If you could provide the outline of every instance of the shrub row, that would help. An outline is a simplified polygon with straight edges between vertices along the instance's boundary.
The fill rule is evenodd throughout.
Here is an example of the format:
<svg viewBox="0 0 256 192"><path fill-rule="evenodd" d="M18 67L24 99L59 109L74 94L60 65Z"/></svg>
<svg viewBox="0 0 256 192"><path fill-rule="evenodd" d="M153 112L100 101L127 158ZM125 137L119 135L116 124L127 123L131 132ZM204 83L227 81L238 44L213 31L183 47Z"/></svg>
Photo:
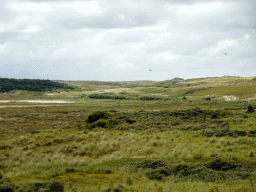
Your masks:
<svg viewBox="0 0 256 192"><path fill-rule="evenodd" d="M177 180L182 181L190 180L191 181L207 181L228 180L245 179L252 175L256 175L255 168L247 166L243 166L232 162L225 161L220 159L215 160L210 162L198 164L184 163L174 164L170 163L160 160L145 160L141 162L131 163L127 166L133 168L141 168L143 173L150 179L161 180L165 177L173 175Z"/></svg>
<svg viewBox="0 0 256 192"><path fill-rule="evenodd" d="M106 93L104 94L95 93L90 95L89 94L89 98L98 99L106 99L123 100L167 100L171 98L167 97L161 96L163 97L157 96L145 96L133 95L129 96L125 95L127 96L122 95L110 94L108 93L107 95ZM80 96L83 97L85 96Z"/></svg>
<svg viewBox="0 0 256 192"><path fill-rule="evenodd" d="M208 137L212 137L213 136L218 137L222 137L226 136L233 137L245 136L252 137L256 137L256 130L249 131L249 132L244 131L232 130L234 131L227 129L229 128L224 128L226 129L207 129L202 131L201 134Z"/></svg>
<svg viewBox="0 0 256 192"><path fill-rule="evenodd" d="M4 177L0 174L0 191L3 192L24 192L22 191L31 192L37 192L41 191L46 192L64 192L64 187L60 184L56 182L49 181L45 182L31 182L21 183L17 184L17 185L12 183L9 179Z"/></svg>
<svg viewBox="0 0 256 192"><path fill-rule="evenodd" d="M89 95L89 98L98 99L110 99L121 100L128 99L130 98L120 95L105 94L100 94L97 93Z"/></svg>

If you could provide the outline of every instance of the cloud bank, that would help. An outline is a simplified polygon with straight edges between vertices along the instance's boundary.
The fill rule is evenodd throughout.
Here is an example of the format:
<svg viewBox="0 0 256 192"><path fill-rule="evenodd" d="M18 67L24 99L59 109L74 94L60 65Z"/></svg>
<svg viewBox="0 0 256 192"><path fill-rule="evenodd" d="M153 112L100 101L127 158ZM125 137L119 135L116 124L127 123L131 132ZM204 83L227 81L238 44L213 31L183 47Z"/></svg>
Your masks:
<svg viewBox="0 0 256 192"><path fill-rule="evenodd" d="M164 80L179 77L186 79L200 77L229 75L254 76L256 71L256 14L255 10L256 4L254 0L215 1L167 0L91 0L70 1L60 0L1 0L0 5L0 77L17 78L28 78L72 80L99 80L110 81L133 80Z"/></svg>

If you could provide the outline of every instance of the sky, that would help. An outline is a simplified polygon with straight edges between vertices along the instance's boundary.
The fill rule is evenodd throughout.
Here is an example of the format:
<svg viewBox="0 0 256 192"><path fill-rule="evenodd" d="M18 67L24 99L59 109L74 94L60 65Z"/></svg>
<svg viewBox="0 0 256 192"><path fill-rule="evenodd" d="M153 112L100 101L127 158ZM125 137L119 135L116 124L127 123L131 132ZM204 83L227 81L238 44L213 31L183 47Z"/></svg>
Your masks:
<svg viewBox="0 0 256 192"><path fill-rule="evenodd" d="M31 79L67 80L131 81L136 80L148 80L159 81L171 79L178 77L185 79L204 77L218 77L226 75L235 76L256 76L256 0L90 0L0 0L0 78Z"/></svg>

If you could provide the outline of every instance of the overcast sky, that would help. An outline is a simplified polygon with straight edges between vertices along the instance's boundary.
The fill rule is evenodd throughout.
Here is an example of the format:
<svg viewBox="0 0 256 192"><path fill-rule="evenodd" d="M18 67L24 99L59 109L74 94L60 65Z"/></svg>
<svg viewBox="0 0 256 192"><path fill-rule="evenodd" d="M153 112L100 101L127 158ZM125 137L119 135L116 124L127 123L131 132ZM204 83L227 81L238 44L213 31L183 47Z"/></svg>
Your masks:
<svg viewBox="0 0 256 192"><path fill-rule="evenodd" d="M203 77L213 77L226 75L245 76L256 76L256 0L94 0L90 1L86 0L0 0L0 77L11 78L19 78L61 80L92 80L115 81L138 80L165 80L177 77L185 79Z"/></svg>

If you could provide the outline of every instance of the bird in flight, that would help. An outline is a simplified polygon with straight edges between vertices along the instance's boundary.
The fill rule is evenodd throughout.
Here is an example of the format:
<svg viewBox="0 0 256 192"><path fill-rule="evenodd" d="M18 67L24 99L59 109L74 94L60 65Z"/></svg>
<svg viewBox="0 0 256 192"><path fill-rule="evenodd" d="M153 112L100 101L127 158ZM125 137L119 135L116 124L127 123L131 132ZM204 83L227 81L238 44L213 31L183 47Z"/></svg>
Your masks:
<svg viewBox="0 0 256 192"><path fill-rule="evenodd" d="M227 53L223 53L226 55L227 55Z"/></svg>
<svg viewBox="0 0 256 192"><path fill-rule="evenodd" d="M150 68L149 71L152 71Z"/></svg>

